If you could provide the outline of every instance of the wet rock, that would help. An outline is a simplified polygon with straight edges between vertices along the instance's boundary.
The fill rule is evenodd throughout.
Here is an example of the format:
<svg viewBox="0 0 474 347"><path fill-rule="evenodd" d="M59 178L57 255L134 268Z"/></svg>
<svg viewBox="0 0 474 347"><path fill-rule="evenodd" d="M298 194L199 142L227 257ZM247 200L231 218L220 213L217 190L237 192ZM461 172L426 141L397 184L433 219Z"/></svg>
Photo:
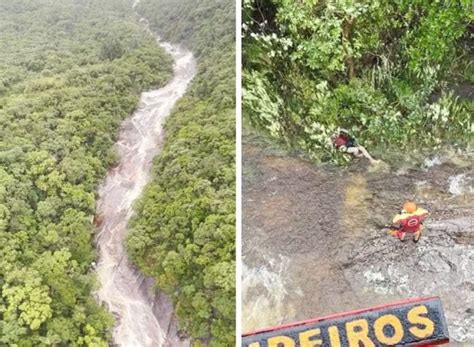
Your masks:
<svg viewBox="0 0 474 347"><path fill-rule="evenodd" d="M447 320L454 340L463 342L470 341L472 333L472 312L466 311L466 307L473 307L474 301L474 296L471 285L474 280L474 244L457 244L453 241L452 234L460 227L468 226L470 218L444 221L446 222L435 224L433 228L434 235L424 235L418 244L403 244L397 241L392 248L392 252L376 252L387 242L383 240L375 240L367 247L362 248L357 258L353 259L352 264L345 271L346 277L351 281L353 290L371 292L376 295L389 295L399 298L439 295L443 299L448 316L452 318ZM429 234L429 223L425 234Z"/></svg>
<svg viewBox="0 0 474 347"><path fill-rule="evenodd" d="M258 173L244 179L243 228L243 249L246 265L243 272L244 330L252 330L266 326L288 322L420 296L440 296L443 302L454 347L458 341L464 345L474 345L474 290L474 229L474 197L465 191L460 197L449 193L449 178L459 174L474 175L469 166L459 167L448 160L424 168L413 165L387 172L367 172L367 166L358 166L353 170L319 168L294 158L277 158L253 145L244 159L244 169ZM431 212L420 241L416 244L410 239L403 243L387 234L383 226L389 223L405 199L414 199ZM274 274L277 281L256 274L257 269L266 269ZM280 255L288 259L286 268L276 271ZM277 192L278 199L267 200L269 192ZM284 295L275 295L283 291L277 283L284 284ZM254 280L245 281L249 274Z"/></svg>

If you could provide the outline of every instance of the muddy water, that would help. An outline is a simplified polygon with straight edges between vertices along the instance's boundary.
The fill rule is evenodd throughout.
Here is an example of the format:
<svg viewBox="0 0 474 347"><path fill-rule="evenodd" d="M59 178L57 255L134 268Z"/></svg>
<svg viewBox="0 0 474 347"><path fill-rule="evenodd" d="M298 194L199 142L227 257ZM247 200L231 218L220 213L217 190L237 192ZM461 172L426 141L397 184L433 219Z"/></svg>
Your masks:
<svg viewBox="0 0 474 347"><path fill-rule="evenodd" d="M279 155L255 145L245 145L243 152L243 307L243 330L248 331L268 326L420 296L440 296L444 304L453 345L474 346L474 201L472 156L439 158L432 158L422 165L401 167L394 169L382 166L376 171L359 161L347 169L328 167L317 167L300 159ZM405 199L413 199L432 213L426 224L426 230L418 244L409 241L402 243L382 230Z"/></svg>
<svg viewBox="0 0 474 347"><path fill-rule="evenodd" d="M176 337L176 323L173 317L173 308L168 298L161 293L156 294L153 281L144 277L129 261L124 246L127 224L133 213L132 205L149 179L153 157L158 153L163 136L163 123L177 100L182 97L195 73L195 60L191 52L164 42L156 42L174 57L174 77L165 87L143 93L137 109L132 116L123 123L116 146L119 154L119 165L108 172L104 184L100 187L97 213L100 220L96 242L99 252L99 260L97 272L100 283L100 288L97 293L99 301L105 304L116 319L113 335L114 344L127 347L166 346L188 346L190 341L182 341Z"/></svg>

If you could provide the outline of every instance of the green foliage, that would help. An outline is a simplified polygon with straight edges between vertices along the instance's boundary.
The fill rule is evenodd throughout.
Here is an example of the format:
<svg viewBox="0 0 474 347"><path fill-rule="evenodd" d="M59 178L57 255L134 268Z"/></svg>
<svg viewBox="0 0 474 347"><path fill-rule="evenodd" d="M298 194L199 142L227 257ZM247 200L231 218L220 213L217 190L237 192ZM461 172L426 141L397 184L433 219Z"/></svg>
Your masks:
<svg viewBox="0 0 474 347"><path fill-rule="evenodd" d="M128 240L128 251L133 261L144 272L156 278L158 287L162 288L173 299L181 327L192 336L194 346L235 346L235 137L235 85L234 16L235 10L231 1L204 0L197 3L190 0L173 1L169 0L142 0L138 9L165 39L186 43L198 56L198 72L186 96L179 101L166 124L167 137L162 151L155 161L153 180L136 206L137 217L131 222L131 230Z"/></svg>
<svg viewBox="0 0 474 347"><path fill-rule="evenodd" d="M91 294L97 284L89 266L95 257L92 241L96 186L114 159L112 148L120 123L134 109L141 91L153 85L163 85L171 78L172 61L137 24L129 0L83 0L79 1L18 0L0 3L0 287L0 345L19 346L73 345L78 346L108 346L112 317L96 303Z"/></svg>
<svg viewBox="0 0 474 347"><path fill-rule="evenodd" d="M328 142L329 136L339 127L349 129L361 143L381 153L391 153L386 149L409 150L434 150L445 144L466 145L474 130L468 104L456 96L447 86L446 80L457 80L456 68L460 66L469 71L466 61L469 56L469 27L472 23L472 7L467 1L391 1L385 0L369 1L322 1L250 0L244 1L243 48L244 53L243 94L243 114L254 125L285 141L291 146L303 150L315 160L346 160ZM469 84L469 72L465 78Z"/></svg>

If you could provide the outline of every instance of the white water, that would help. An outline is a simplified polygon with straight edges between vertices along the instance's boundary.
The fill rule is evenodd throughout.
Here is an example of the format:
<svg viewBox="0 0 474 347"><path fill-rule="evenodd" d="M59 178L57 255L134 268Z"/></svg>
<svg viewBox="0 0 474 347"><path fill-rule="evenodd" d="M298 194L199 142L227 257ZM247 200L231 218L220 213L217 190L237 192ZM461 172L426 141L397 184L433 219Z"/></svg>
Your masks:
<svg viewBox="0 0 474 347"><path fill-rule="evenodd" d="M244 305L242 315L243 332L248 332L253 330L257 327L265 327L285 322L287 316L294 313L294 307L285 303L286 296L302 296L301 292L294 284L290 283L286 275L289 271L290 259L284 256L280 255L278 259L264 256L268 266L250 267L245 264L245 259L243 259L242 270L242 294L243 302L252 302L252 305Z"/></svg>
<svg viewBox="0 0 474 347"><path fill-rule="evenodd" d="M423 165L426 171L427 170L435 166L440 165L444 162L443 158L437 155L434 156L429 158L425 158Z"/></svg>
<svg viewBox="0 0 474 347"><path fill-rule="evenodd" d="M460 196L466 194L472 194L474 193L474 189L473 182L474 181L473 177L469 176L465 174L457 174L459 175L451 176L449 179L449 189L448 189L450 193L456 196Z"/></svg>
<svg viewBox="0 0 474 347"><path fill-rule="evenodd" d="M125 347L170 346L189 346L189 341L180 341L176 336L176 328L172 313L172 307L166 297L154 295L152 280L146 278L129 263L124 245L127 224L133 214L132 205L134 201L141 193L144 187L149 180L153 157L158 153L163 136L163 124L177 100L183 96L195 73L195 60L191 52L170 44L157 40L158 44L174 57L174 79L163 88L142 93L139 106L132 116L122 124L117 145L120 160L118 166L108 172L105 181L98 191L99 195L97 211L100 222L96 241L99 252L99 259L97 273L100 285L97 295L100 302L105 304L116 319L113 335L114 344Z"/></svg>

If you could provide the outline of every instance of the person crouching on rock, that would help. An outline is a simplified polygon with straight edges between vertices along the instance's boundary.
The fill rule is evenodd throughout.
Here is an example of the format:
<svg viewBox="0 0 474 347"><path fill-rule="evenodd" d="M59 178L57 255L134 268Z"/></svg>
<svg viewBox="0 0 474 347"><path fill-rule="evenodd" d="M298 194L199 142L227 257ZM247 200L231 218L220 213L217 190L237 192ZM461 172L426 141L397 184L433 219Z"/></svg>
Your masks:
<svg viewBox="0 0 474 347"><path fill-rule="evenodd" d="M418 242L420 238L423 228L423 222L428 215L428 211L422 208L417 207L415 203L411 201L406 201L403 206L403 209L393 219L393 224L390 229L391 231L391 235L398 237L400 241L404 241L407 233L413 234L413 241Z"/></svg>
<svg viewBox="0 0 474 347"><path fill-rule="evenodd" d="M354 137L350 136L348 131L342 129L335 133L331 137L331 142L334 147L341 151L352 155L356 157L364 157L368 159L372 165L380 162L380 160L375 160L364 147L358 144Z"/></svg>

